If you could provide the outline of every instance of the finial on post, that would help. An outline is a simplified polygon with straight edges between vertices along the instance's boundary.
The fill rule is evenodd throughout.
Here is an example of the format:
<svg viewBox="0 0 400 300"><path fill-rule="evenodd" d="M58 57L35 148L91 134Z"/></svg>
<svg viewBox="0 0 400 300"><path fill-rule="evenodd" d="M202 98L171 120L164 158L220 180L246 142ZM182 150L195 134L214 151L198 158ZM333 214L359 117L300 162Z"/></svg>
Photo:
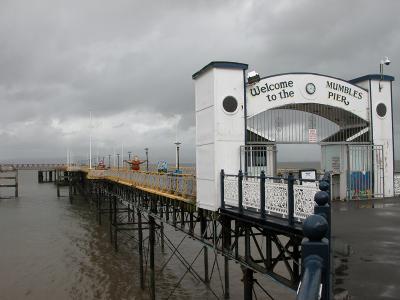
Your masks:
<svg viewBox="0 0 400 300"><path fill-rule="evenodd" d="M311 215L304 221L303 226L303 232L306 237L311 241L320 241L326 235L328 228L328 224L325 218L319 215Z"/></svg>
<svg viewBox="0 0 400 300"><path fill-rule="evenodd" d="M330 198L329 194L325 191L321 190L316 193L314 197L314 201L319 205L317 206L324 206L328 203L329 203Z"/></svg>

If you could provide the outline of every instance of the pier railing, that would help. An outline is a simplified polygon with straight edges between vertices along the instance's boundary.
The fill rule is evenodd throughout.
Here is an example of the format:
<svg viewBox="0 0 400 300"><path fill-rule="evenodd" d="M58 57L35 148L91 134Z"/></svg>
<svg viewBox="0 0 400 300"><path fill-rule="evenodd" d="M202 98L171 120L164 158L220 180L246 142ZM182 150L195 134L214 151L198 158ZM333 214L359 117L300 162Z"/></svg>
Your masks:
<svg viewBox="0 0 400 300"><path fill-rule="evenodd" d="M262 217L269 215L274 215L283 218L287 218L291 224L296 221L300 222L310 216L314 211L314 196L319 190L319 180L296 179L292 174L287 177L274 177L266 176L263 170L259 176L248 176L240 171L237 175L225 174L223 170L221 172L221 206L237 207L240 211L247 210L255 211L260 213Z"/></svg>
<svg viewBox="0 0 400 300"><path fill-rule="evenodd" d="M332 264L331 241L331 208L329 202L330 197L327 191L330 186L325 184L318 193L314 197L315 202L314 213L305 220L303 224L303 232L305 237L302 242L302 275L297 294L296 300L319 300L317 299L327 300L332 299Z"/></svg>
<svg viewBox="0 0 400 300"><path fill-rule="evenodd" d="M146 188L172 195L180 196L189 200L195 199L196 195L196 180L194 175L186 174L164 173L152 172L136 171L125 169L108 169L104 170L87 170L89 177L100 179L105 178L115 181L118 181L134 185L138 187Z"/></svg>

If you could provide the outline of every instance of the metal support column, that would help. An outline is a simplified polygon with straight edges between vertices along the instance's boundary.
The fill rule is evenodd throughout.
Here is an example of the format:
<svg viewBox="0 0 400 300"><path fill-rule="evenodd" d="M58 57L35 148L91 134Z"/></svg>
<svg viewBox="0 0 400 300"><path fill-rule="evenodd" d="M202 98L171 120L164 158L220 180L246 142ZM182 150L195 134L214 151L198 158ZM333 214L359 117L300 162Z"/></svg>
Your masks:
<svg viewBox="0 0 400 300"><path fill-rule="evenodd" d="M206 214L204 210L203 209L199 209L200 221L200 228L202 240L207 238L207 225ZM204 281L207 285L209 282L209 269L208 254L208 250L207 246L203 246L203 250L204 270Z"/></svg>
<svg viewBox="0 0 400 300"><path fill-rule="evenodd" d="M60 174L58 169L56 172L57 176L56 174L56 181L57 193L57 197L60 197Z"/></svg>
<svg viewBox="0 0 400 300"><path fill-rule="evenodd" d="M164 213L164 204L162 196L157 196L159 197L160 205L160 239L162 252L164 252L164 225L163 221Z"/></svg>
<svg viewBox="0 0 400 300"><path fill-rule="evenodd" d="M228 254L230 252L231 240L231 221L228 217L224 217L222 224L223 224L223 247L225 248L222 250ZM229 260L227 255L224 255L224 279L225 283L224 296L225 300L230 298L229 285L230 285L229 280Z"/></svg>
<svg viewBox="0 0 400 300"><path fill-rule="evenodd" d="M18 168L15 173L15 197L17 198L19 194L18 193Z"/></svg>
<svg viewBox="0 0 400 300"><path fill-rule="evenodd" d="M118 231L118 223L117 216L118 210L117 212L118 206L117 201L117 197L113 197L113 209L114 207L113 213L113 217L114 235L114 247L115 251L118 251L118 237L117 239Z"/></svg>
<svg viewBox="0 0 400 300"><path fill-rule="evenodd" d="M252 270L248 268L243 268L243 272L244 278L243 276L244 292L244 300L252 300L253 292L253 285L254 281L253 270Z"/></svg>
<svg viewBox="0 0 400 300"><path fill-rule="evenodd" d="M69 198L71 205L72 203L73 196L72 189L72 176L71 172L68 172L68 176L69 190Z"/></svg>
<svg viewBox="0 0 400 300"><path fill-rule="evenodd" d="M155 222L154 217L150 216L149 217L149 248L150 246L149 252L150 258L149 256L150 264L150 289L151 299L153 300L157 299L155 297L155 268L154 257L155 237Z"/></svg>
<svg viewBox="0 0 400 300"><path fill-rule="evenodd" d="M139 269L140 281L140 285L141 289L144 289L144 277L143 258L143 240L142 221L142 217L141 213L139 209L137 209L137 216L138 232L139 260Z"/></svg>
<svg viewBox="0 0 400 300"><path fill-rule="evenodd" d="M109 224L110 240L111 244L113 240L112 224L113 220L112 217L113 219L112 210L112 196L110 195L108 195L109 207Z"/></svg>

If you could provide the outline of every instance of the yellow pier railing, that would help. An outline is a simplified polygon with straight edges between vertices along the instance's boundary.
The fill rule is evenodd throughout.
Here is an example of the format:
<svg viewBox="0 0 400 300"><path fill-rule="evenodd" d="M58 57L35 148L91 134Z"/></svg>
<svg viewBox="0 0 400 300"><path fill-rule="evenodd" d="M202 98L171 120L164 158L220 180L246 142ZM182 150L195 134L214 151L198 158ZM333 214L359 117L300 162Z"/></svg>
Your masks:
<svg viewBox="0 0 400 300"><path fill-rule="evenodd" d="M174 199L191 203L195 203L196 197L196 179L194 175L190 174L161 173L157 172L135 171L127 169L110 169L100 170L90 169L86 167L72 167L67 169L70 171L81 171L87 173L87 179L104 179L135 187L159 195L165 196Z"/></svg>

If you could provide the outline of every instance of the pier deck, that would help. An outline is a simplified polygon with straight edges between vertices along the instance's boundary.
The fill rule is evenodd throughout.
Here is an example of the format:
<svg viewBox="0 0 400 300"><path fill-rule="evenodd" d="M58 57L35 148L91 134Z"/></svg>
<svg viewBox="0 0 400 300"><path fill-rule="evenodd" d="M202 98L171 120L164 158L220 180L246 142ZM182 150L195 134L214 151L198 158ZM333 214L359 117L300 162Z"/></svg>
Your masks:
<svg viewBox="0 0 400 300"><path fill-rule="evenodd" d="M108 217L112 242L116 251L118 250L118 241L121 235L131 231L139 232L139 249L143 239L143 232L148 232L150 252L154 250L155 236L159 236L160 243L164 246L164 223L169 225L200 242L204 258L204 275L201 279L207 288L210 274L208 263L208 248L224 257L223 271L224 275L223 292L225 298L229 298L229 262L233 261L240 264L243 271L243 277L245 299L251 299L256 274L268 277L288 288L296 290L300 281L301 273L301 242L303 238L302 221L313 212L314 195L318 190L318 181L303 185L292 178L260 178L253 176L227 175L221 179L221 195L224 205L217 211L206 210L198 207L196 201L196 177L191 174L182 174L136 171L125 169L112 169L98 170L85 167L68 167L65 175L69 184L69 195L71 203L78 192L95 203L99 225L104 217ZM151 296L155 299L155 284L150 281ZM143 288L145 273L141 264L140 269ZM150 253L150 279L155 270L151 263ZM260 192L260 187L268 192L267 196ZM189 273L192 268L187 265ZM264 211L261 204L265 205Z"/></svg>

